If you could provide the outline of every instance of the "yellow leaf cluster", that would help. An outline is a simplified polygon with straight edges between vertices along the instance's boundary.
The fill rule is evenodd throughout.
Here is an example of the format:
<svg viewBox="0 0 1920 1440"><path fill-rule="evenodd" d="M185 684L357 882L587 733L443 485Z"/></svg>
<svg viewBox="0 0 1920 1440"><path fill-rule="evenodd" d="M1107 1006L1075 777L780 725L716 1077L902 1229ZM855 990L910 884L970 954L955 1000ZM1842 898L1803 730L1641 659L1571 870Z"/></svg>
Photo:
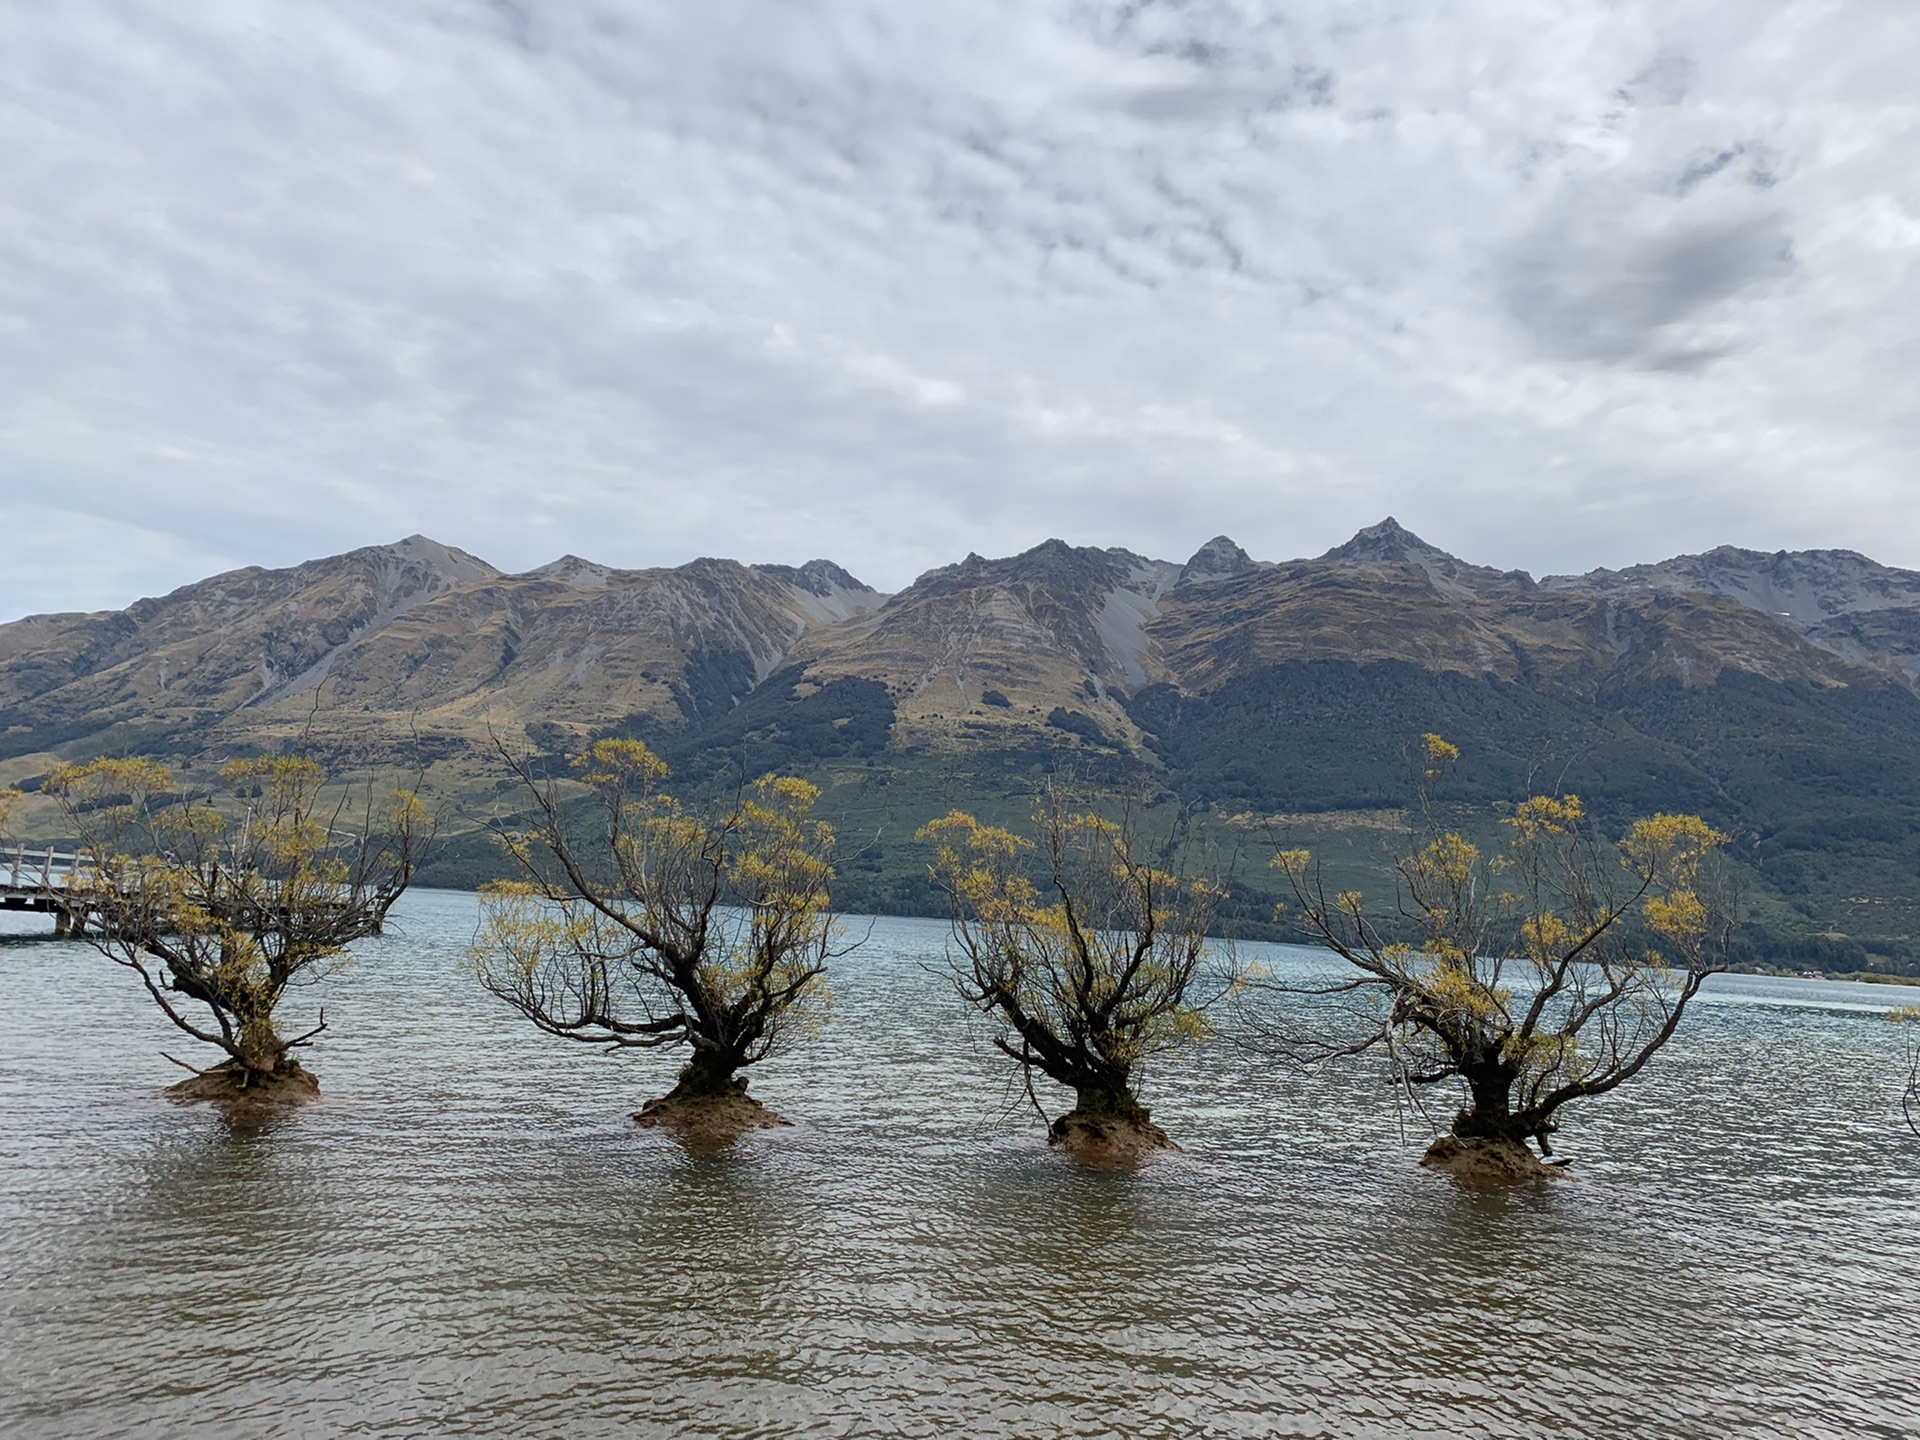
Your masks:
<svg viewBox="0 0 1920 1440"><path fill-rule="evenodd" d="M1516 806L1512 815L1503 822L1515 830L1522 839L1530 841L1548 837L1559 837L1571 834L1585 817L1584 805L1578 796L1569 794L1557 798L1546 796L1531 797Z"/></svg>
<svg viewBox="0 0 1920 1440"><path fill-rule="evenodd" d="M1679 890L1667 895L1651 895L1644 904L1644 914L1648 926L1657 933L1685 947L1696 946L1706 939L1709 920L1707 908L1695 892L1688 890Z"/></svg>
<svg viewBox="0 0 1920 1440"><path fill-rule="evenodd" d="M1436 1009L1476 1020L1503 1018L1510 994L1483 985L1474 972L1469 958L1456 950L1442 952L1424 976L1427 999Z"/></svg>
<svg viewBox="0 0 1920 1440"><path fill-rule="evenodd" d="M1573 929L1564 919L1548 910L1524 919L1519 930L1527 957L1537 965L1544 967L1554 963L1571 949L1576 939Z"/></svg>
<svg viewBox="0 0 1920 1440"><path fill-rule="evenodd" d="M1477 847L1456 833L1448 832L1422 848L1406 867L1411 878L1455 890L1465 887L1472 879L1481 854Z"/></svg>
<svg viewBox="0 0 1920 1440"><path fill-rule="evenodd" d="M1509 1062L1540 1075L1551 1075L1561 1080L1578 1080L1590 1071L1590 1065L1582 1053L1576 1036L1550 1031L1537 1031L1524 1037L1517 1033L1507 1037L1502 1047L1502 1054Z"/></svg>
<svg viewBox="0 0 1920 1440"><path fill-rule="evenodd" d="M1420 745L1421 767L1423 777L1428 783L1442 778L1460 758L1460 750L1438 734L1428 733L1421 737Z"/></svg>
<svg viewBox="0 0 1920 1440"><path fill-rule="evenodd" d="M598 789L635 789L644 791L668 777L669 771L667 763L639 740L609 738L596 741L571 763L582 782Z"/></svg>
<svg viewBox="0 0 1920 1440"><path fill-rule="evenodd" d="M1661 813L1635 822L1621 843L1622 861L1628 868L1676 887L1691 887L1707 854L1729 842L1727 836L1715 830L1698 816Z"/></svg>
<svg viewBox="0 0 1920 1440"><path fill-rule="evenodd" d="M1296 882L1303 881L1311 864L1312 858L1310 850L1302 848L1294 848L1277 852L1270 863L1270 867L1280 871Z"/></svg>

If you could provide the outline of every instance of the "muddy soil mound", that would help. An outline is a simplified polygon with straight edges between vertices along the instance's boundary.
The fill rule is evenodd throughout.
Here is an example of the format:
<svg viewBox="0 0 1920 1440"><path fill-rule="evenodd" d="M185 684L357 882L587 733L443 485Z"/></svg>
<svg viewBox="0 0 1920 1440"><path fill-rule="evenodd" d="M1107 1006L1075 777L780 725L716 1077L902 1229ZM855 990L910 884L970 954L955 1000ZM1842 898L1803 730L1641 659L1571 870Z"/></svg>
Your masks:
<svg viewBox="0 0 1920 1440"><path fill-rule="evenodd" d="M1054 1121L1049 1130L1049 1142L1083 1163L1107 1166L1130 1166L1153 1154L1180 1149L1161 1128L1142 1115L1136 1119L1072 1111Z"/></svg>
<svg viewBox="0 0 1920 1440"><path fill-rule="evenodd" d="M682 1086L666 1095L649 1101L633 1117L641 1127L663 1129L695 1148L718 1148L754 1132L792 1124L746 1094L746 1081L735 1080L728 1090L719 1094L687 1092Z"/></svg>
<svg viewBox="0 0 1920 1440"><path fill-rule="evenodd" d="M269 1111L307 1103L319 1097L319 1085L314 1075L296 1063L289 1062L271 1077L262 1077L249 1072L235 1062L229 1061L170 1086L162 1093L180 1103L215 1102L224 1108Z"/></svg>
<svg viewBox="0 0 1920 1440"><path fill-rule="evenodd" d="M1565 1165L1544 1161L1519 1142L1460 1137L1447 1134L1434 1141L1420 1162L1423 1167L1446 1173L1463 1182L1476 1185L1502 1185L1569 1178Z"/></svg>

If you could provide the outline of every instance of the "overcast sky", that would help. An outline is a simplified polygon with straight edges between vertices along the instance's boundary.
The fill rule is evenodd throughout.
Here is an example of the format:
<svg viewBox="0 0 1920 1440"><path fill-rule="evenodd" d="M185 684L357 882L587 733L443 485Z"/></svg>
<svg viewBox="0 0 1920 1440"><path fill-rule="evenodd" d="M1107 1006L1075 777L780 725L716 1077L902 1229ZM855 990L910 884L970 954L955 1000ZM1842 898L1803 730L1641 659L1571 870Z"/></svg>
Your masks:
<svg viewBox="0 0 1920 1440"><path fill-rule="evenodd" d="M123 604L234 565L285 563L422 532L516 570L571 552L618 566L832 557L884 590L970 550L1006 555L1052 535L1179 560L1222 531L1263 559L1318 553L1387 513L1465 558L1542 573L1630 563L1729 542L1767 549L1840 545L1920 568L1920 11L1911 0L1461 0L1457 3L736 0L202 0L190 5L63 0L0 5L0 615Z"/></svg>

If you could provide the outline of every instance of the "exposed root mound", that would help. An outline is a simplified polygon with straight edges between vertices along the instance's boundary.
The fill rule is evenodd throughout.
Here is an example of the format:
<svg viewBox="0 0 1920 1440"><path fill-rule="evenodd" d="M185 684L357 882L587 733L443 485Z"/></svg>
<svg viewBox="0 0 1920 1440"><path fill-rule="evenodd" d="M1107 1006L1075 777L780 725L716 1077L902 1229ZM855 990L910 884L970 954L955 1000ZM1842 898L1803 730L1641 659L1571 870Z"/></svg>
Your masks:
<svg viewBox="0 0 1920 1440"><path fill-rule="evenodd" d="M701 1148L721 1147L753 1132L792 1124L747 1094L745 1079L735 1079L724 1093L691 1093L681 1085L665 1096L648 1101L633 1117L641 1127L664 1129L686 1143Z"/></svg>
<svg viewBox="0 0 1920 1440"><path fill-rule="evenodd" d="M162 1093L179 1103L214 1102L229 1110L276 1110L317 1100L319 1093L317 1078L297 1064L290 1062L272 1076L264 1078L249 1072L235 1062L229 1061L170 1086Z"/></svg>
<svg viewBox="0 0 1920 1440"><path fill-rule="evenodd" d="M1162 1128L1150 1121L1143 1112L1138 1119L1099 1114L1087 1114L1077 1110L1060 1117L1049 1128L1049 1142L1076 1160L1095 1165L1130 1166L1155 1153L1179 1149Z"/></svg>
<svg viewBox="0 0 1920 1440"><path fill-rule="evenodd" d="M1565 1165L1543 1161L1523 1144L1516 1141L1469 1138L1447 1135L1434 1141L1420 1162L1423 1167L1446 1173L1463 1182L1478 1185L1501 1185L1569 1178Z"/></svg>

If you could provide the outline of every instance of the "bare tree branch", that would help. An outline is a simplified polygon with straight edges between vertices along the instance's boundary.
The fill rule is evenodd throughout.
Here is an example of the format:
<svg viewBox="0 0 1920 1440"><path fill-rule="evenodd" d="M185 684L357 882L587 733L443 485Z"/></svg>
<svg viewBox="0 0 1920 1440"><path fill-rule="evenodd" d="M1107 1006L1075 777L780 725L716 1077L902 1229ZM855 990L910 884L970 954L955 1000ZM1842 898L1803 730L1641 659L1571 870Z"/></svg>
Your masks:
<svg viewBox="0 0 1920 1440"><path fill-rule="evenodd" d="M1002 1027L992 1043L1024 1068L1029 1094L1034 1070L1076 1091L1076 1109L1051 1127L1056 1139L1070 1122L1116 1121L1147 1129L1148 1113L1134 1094L1136 1071L1155 1055L1206 1034L1205 1014L1237 978L1208 945L1207 932L1226 894L1222 888L1145 860L1131 805L1123 805L1117 822L1075 804L1058 781L1044 790L1035 807L1033 841L956 811L920 832L934 847L933 879L948 897L952 919L950 976L964 1000ZM1027 872L1028 856L1040 859L1043 881L1037 886ZM1163 861L1179 852L1160 845Z"/></svg>
<svg viewBox="0 0 1920 1440"><path fill-rule="evenodd" d="M1547 1155L1558 1110L1575 1099L1606 1093L1636 1076L1671 1038L1708 975L1724 968L1732 936L1733 895L1714 854L1726 840L1697 817L1660 815L1636 822L1613 844L1596 835L1577 797L1532 797L1504 821L1506 847L1494 856L1441 825L1429 792L1459 753L1437 736L1426 736L1418 753L1425 835L1395 866L1397 908L1419 938L1386 944L1357 893L1328 897L1319 864L1304 850L1281 851L1273 863L1288 879L1306 932L1359 974L1345 981L1255 984L1265 994L1309 1001L1307 1009L1253 1017L1249 1041L1304 1064L1385 1051L1390 1082L1414 1105L1412 1086L1457 1081L1466 1100L1451 1126L1456 1136L1518 1143L1533 1139Z"/></svg>
<svg viewBox="0 0 1920 1440"><path fill-rule="evenodd" d="M312 1041L326 1023L288 1040L277 1030L276 1010L289 987L321 977L353 941L378 932L433 839L434 823L417 800L418 776L377 803L374 777L364 778L366 802L357 826L342 826L352 785L328 799L328 773L308 756L293 754L235 760L221 769L223 797L176 792L172 773L152 760L121 758L59 768L46 781L81 838L82 867L73 892L89 921L88 938L108 959L134 972L166 1018L186 1035L223 1050L243 1086L298 1068L287 1052ZM212 1026L189 1018L180 1001L205 1007Z"/></svg>
<svg viewBox="0 0 1920 1440"><path fill-rule="evenodd" d="M668 775L665 764L639 741L599 740L573 763L599 817L589 863L560 794L496 738L496 748L532 797L535 814L530 834L499 832L526 879L489 889L470 962L483 985L546 1034L610 1050L687 1044L693 1056L682 1078L682 1094L719 1095L735 1087L736 1072L778 1053L819 1023L826 1003L822 978L830 962L853 948L828 906L834 831L808 815L819 791L799 780L772 776L736 788L730 802L696 814L658 788Z"/></svg>

